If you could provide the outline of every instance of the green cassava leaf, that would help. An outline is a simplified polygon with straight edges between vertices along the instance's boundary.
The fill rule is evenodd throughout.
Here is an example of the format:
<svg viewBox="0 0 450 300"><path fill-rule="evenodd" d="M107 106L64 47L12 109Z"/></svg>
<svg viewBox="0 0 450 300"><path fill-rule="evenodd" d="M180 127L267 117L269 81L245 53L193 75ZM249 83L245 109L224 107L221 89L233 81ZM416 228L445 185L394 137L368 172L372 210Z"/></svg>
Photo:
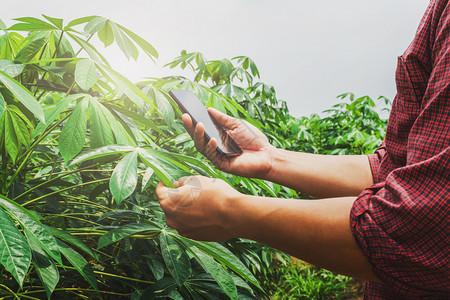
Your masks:
<svg viewBox="0 0 450 300"><path fill-rule="evenodd" d="M107 66L102 64L96 63L97 67L101 73L117 86L117 88L135 103L139 106L142 106L142 102L145 101L154 107L154 105L151 100L134 84L122 75L114 70Z"/></svg>
<svg viewBox="0 0 450 300"><path fill-rule="evenodd" d="M0 263L11 273L21 287L26 274L31 263L31 250L25 238L15 226L11 220L4 211L0 208L0 249L2 249L0 256Z"/></svg>
<svg viewBox="0 0 450 300"><path fill-rule="evenodd" d="M170 273L180 287L184 283L191 273L191 267L189 259L185 252L181 249L174 239L164 231L162 231L159 236L161 252L165 263Z"/></svg>
<svg viewBox="0 0 450 300"><path fill-rule="evenodd" d="M137 153L138 153L141 160L144 164L153 169L161 181L168 187L173 188L173 182L176 180L165 170L163 165L160 164L161 160L156 157L151 153L145 149L139 148L137 148Z"/></svg>
<svg viewBox="0 0 450 300"><path fill-rule="evenodd" d="M117 145L109 145L102 147L91 150L84 152L75 158L70 164L70 166L81 163L82 162L88 160L102 157L110 155L122 154L123 153L133 151L135 148L131 146Z"/></svg>
<svg viewBox="0 0 450 300"><path fill-rule="evenodd" d="M62 156L66 162L67 162L80 152L85 144L86 132L87 113L89 101L89 97L84 97L78 104L67 121L62 130L59 139L59 148Z"/></svg>
<svg viewBox="0 0 450 300"><path fill-rule="evenodd" d="M15 77L19 75L23 72L24 68L24 65L19 63L15 63L9 60L0 60L0 71L2 71L11 77Z"/></svg>
<svg viewBox="0 0 450 300"><path fill-rule="evenodd" d="M169 126L171 126L175 118L175 115L172 107L170 103L167 98L167 95L162 92L159 90L153 87L149 87L145 89L144 89L149 97L154 100L158 108L158 111Z"/></svg>
<svg viewBox="0 0 450 300"><path fill-rule="evenodd" d="M95 64L89 59L84 59L77 62L75 73L75 81L78 85L81 88L85 91L87 91L97 82L98 78L98 76L96 71Z"/></svg>
<svg viewBox="0 0 450 300"><path fill-rule="evenodd" d="M133 32L122 26L118 24L115 24L119 27L137 44L141 47L148 56L153 59L153 57L158 58L158 53L154 47L149 43L145 40Z"/></svg>
<svg viewBox="0 0 450 300"><path fill-rule="evenodd" d="M98 32L98 36L100 40L100 42L101 40L106 48L114 42L114 34L111 27L110 22L111 21L107 20L104 25Z"/></svg>
<svg viewBox="0 0 450 300"><path fill-rule="evenodd" d="M57 28L62 30L63 28L63 19L50 17L45 15L41 15L50 22L57 27Z"/></svg>
<svg viewBox="0 0 450 300"><path fill-rule="evenodd" d="M134 145L134 143L130 141L130 139L128 133L124 127L125 125L120 122L111 112L111 110L107 108L102 104L100 106L106 119L114 135L116 144L125 145ZM112 111L117 115L117 114L118 113L113 110Z"/></svg>
<svg viewBox="0 0 450 300"><path fill-rule="evenodd" d="M144 299L148 299L152 300L157 299L171 299L170 294L176 289L177 285L177 283L174 278L170 277L165 277L160 279L150 286L148 287L144 290L141 298Z"/></svg>
<svg viewBox="0 0 450 300"><path fill-rule="evenodd" d="M131 223L133 224L128 224L121 226L106 233L98 239L98 249L105 247L111 244L119 241L131 235L137 234L148 233L157 233L161 231L161 228L156 226L143 223Z"/></svg>
<svg viewBox="0 0 450 300"><path fill-rule="evenodd" d="M189 249L194 255L205 269L208 273L209 272L230 299L238 299L237 289L232 277L222 266L222 265L217 262L210 256L205 253L194 246Z"/></svg>
<svg viewBox="0 0 450 300"><path fill-rule="evenodd" d="M126 56L128 60L131 56L134 60L136 60L139 54L139 53L136 47L132 42L122 31L117 25L116 23L112 22L110 22L111 28L114 35L114 38L119 47Z"/></svg>
<svg viewBox="0 0 450 300"><path fill-rule="evenodd" d="M7 109L10 115L13 127L14 127L15 134L19 143L19 147L22 144L28 147L30 143L31 134L29 130L33 127L29 121L26 117L16 106L12 105L7 105Z"/></svg>
<svg viewBox="0 0 450 300"><path fill-rule="evenodd" d="M138 154L136 150L124 156L114 169L109 183L110 189L117 203L121 203L125 199L132 194L136 187L137 183L137 158Z"/></svg>
<svg viewBox="0 0 450 300"><path fill-rule="evenodd" d="M107 19L103 17L95 17L89 21L85 26L84 28L84 32L87 34L93 34L99 31L104 25Z"/></svg>
<svg viewBox="0 0 450 300"><path fill-rule="evenodd" d="M13 162L15 162L20 151L20 143L18 140L15 129L13 121L13 112L11 112L7 109L3 116L3 130L5 147L6 151L9 155L11 158Z"/></svg>
<svg viewBox="0 0 450 300"><path fill-rule="evenodd" d="M97 63L101 63L106 65L110 65L106 59L94 46L83 39L75 35L68 32L66 34L79 45L82 49L86 51L90 58Z"/></svg>
<svg viewBox="0 0 450 300"><path fill-rule="evenodd" d="M229 268L239 275L247 281L251 283L260 289L262 289L257 280L254 276L242 262L229 250L223 246L218 243L210 242L202 242L189 239L180 236L176 236L177 240L185 244L188 249L191 245L195 246L202 251L211 256L221 263L223 265Z"/></svg>
<svg viewBox="0 0 450 300"><path fill-rule="evenodd" d="M14 60L23 63L27 63L31 61L36 57L39 52L43 50L44 46L48 43L53 33L46 31L42 32L38 32L34 35L30 37L27 43L21 49L17 55Z"/></svg>
<svg viewBox="0 0 450 300"><path fill-rule="evenodd" d="M141 192L142 192L147 189L151 182L149 181L153 174L154 174L154 170L151 168L147 168L142 178L142 185Z"/></svg>
<svg viewBox="0 0 450 300"><path fill-rule="evenodd" d="M24 87L18 82L5 73L0 70L0 82L8 89L9 89L16 98L32 113L43 123L45 123L45 119L43 110L39 103L28 90Z"/></svg>
<svg viewBox="0 0 450 300"><path fill-rule="evenodd" d="M78 25L86 23L90 21L95 18L97 17L95 16L88 16L86 17L78 18L71 21L65 26L64 30L72 29L72 27Z"/></svg>
<svg viewBox="0 0 450 300"><path fill-rule="evenodd" d="M23 18L19 18L13 19L21 22L23 23L17 23L12 26L7 30L18 31L45 31L58 29L56 27L42 20L32 17L21 17Z"/></svg>
<svg viewBox="0 0 450 300"><path fill-rule="evenodd" d="M66 244L58 240L57 241L61 252L64 256L69 262L80 274L96 291L98 290L97 286L97 282L93 271L91 266L78 252L74 250Z"/></svg>
<svg viewBox="0 0 450 300"><path fill-rule="evenodd" d="M7 27L4 22L0 19L0 30L6 30L7 28Z"/></svg>
<svg viewBox="0 0 450 300"><path fill-rule="evenodd" d="M5 110L6 104L2 94L0 92L0 119L3 114Z"/></svg>
<svg viewBox="0 0 450 300"><path fill-rule="evenodd" d="M65 108L72 102L86 95L82 94L74 94L66 97L65 97L59 101L51 111L45 113L45 118L47 125L41 122L37 125L33 132L33 134L32 138L34 138L40 134L46 127L52 124L58 117Z"/></svg>
<svg viewBox="0 0 450 300"><path fill-rule="evenodd" d="M35 269L38 276L42 283L46 293L49 300L51 295L59 281L60 278L58 270L54 262L50 256L43 250L35 236L25 229L26 236L32 251L32 256L33 258L32 263Z"/></svg>
<svg viewBox="0 0 450 300"><path fill-rule="evenodd" d="M83 251L94 259L99 260L98 255L79 238L73 235L66 231L55 228L50 226L46 226L44 225L49 232L54 236L74 246Z"/></svg>
<svg viewBox="0 0 450 300"><path fill-rule="evenodd" d="M50 255L54 259L58 262L62 264L60 253L55 239L51 233L37 220L33 216L29 211L20 205L13 201L5 199L2 197L0 197L0 205L7 211L20 223L23 228L28 230L29 234L33 235L40 247L44 249L46 253Z"/></svg>
<svg viewBox="0 0 450 300"><path fill-rule="evenodd" d="M107 111L97 100L92 98L90 102L90 128L91 132L90 139L90 144L91 148L97 148L102 146L114 144L115 142L114 138L114 134L104 113L104 110Z"/></svg>

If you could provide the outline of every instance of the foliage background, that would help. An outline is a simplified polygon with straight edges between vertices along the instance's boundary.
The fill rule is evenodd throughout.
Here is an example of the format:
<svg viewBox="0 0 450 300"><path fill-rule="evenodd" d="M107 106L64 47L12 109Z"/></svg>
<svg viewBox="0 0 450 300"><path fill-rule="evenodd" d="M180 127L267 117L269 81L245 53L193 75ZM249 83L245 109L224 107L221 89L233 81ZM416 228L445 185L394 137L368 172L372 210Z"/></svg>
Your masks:
<svg viewBox="0 0 450 300"><path fill-rule="evenodd" d="M217 170L193 149L193 143L181 125L180 112L166 92L175 88L193 90L205 104L252 123L264 132L275 146L292 150L328 154L369 154L383 140L386 121L380 118L372 98L345 94L338 97L342 102L335 105L322 117L315 115L299 118L292 117L285 102L279 100L273 87L259 81L259 70L251 58L243 56L208 61L201 53L183 51L166 67L192 70L192 77L172 76L164 78L149 78L135 84L114 69L97 48L90 43L92 39L98 39L107 47L115 43L128 59L136 59L141 54L154 61L159 55L153 46L128 29L110 20L95 16L77 19L65 24L61 19L45 16L41 18L18 18L16 24L8 28L1 22L0 51L0 144L1 162L0 237L2 273L0 291L5 298L82 297L147 299L156 297L178 299L257 298L283 294L288 289L293 297L337 297L344 289L348 279L308 266L298 267L286 255L249 240L237 239L221 243L196 242L182 237L165 225L164 216L154 194L154 187L160 179L168 185L181 176L199 174L224 179L243 193L282 197L307 197L289 189L265 181L228 175ZM274 266L286 266L285 273L274 272ZM388 99L381 97L382 106L388 104ZM286 284L273 286L277 279ZM310 277L315 284L307 284Z"/></svg>

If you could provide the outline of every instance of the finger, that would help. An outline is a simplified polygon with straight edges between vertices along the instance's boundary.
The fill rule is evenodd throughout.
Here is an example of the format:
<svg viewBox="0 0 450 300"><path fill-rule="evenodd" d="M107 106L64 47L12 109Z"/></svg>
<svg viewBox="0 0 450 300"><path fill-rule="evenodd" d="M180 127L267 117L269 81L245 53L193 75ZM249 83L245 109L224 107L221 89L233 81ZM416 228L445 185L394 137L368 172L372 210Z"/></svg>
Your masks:
<svg viewBox="0 0 450 300"><path fill-rule="evenodd" d="M194 128L192 120L189 114L186 113L182 115L183 124L188 133L192 136L193 136L194 130Z"/></svg>
<svg viewBox="0 0 450 300"><path fill-rule="evenodd" d="M195 128L194 133L194 143L198 151L199 151L202 153L204 153L205 146L204 135L204 126L202 123L198 123Z"/></svg>
<svg viewBox="0 0 450 300"><path fill-rule="evenodd" d="M215 109L210 107L209 109L208 107L208 112L223 126L227 128L230 128L238 122L238 119L235 118L225 114Z"/></svg>
<svg viewBox="0 0 450 300"><path fill-rule="evenodd" d="M212 138L208 143L206 146L205 151L205 155L217 168L219 164L220 166L220 156L217 150L217 142L215 138Z"/></svg>
<svg viewBox="0 0 450 300"><path fill-rule="evenodd" d="M167 189L168 189L162 181L159 181L158 185L156 187L155 192L158 199L160 201L165 198L167 197Z"/></svg>
<svg viewBox="0 0 450 300"><path fill-rule="evenodd" d="M186 183L190 178L192 176L184 176L182 177L173 183L174 187L177 188L178 188L186 184Z"/></svg>

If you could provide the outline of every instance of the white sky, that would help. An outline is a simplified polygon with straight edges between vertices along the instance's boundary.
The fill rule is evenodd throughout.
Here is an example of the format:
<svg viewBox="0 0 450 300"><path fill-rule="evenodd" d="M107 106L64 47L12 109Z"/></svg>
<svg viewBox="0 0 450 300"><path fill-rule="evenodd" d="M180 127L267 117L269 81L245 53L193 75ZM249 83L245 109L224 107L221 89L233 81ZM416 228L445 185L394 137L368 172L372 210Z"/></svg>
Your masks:
<svg viewBox="0 0 450 300"><path fill-rule="evenodd" d="M0 17L8 26L13 24L12 18L28 16L38 17L42 14L65 19L66 23L71 19L95 14L108 18L132 30L147 40L158 50L160 57L156 64L141 56L137 63L133 61L128 62L118 50L111 47L104 50L113 67L135 82L147 76L152 77L185 74L178 70L162 69L163 65L179 55L182 49L201 52L209 59L220 59L243 55L251 57L260 69L261 80L276 87L278 98L287 101L292 114L298 116L321 112L336 103L336 96L345 92L353 92L358 96L368 95L374 98L383 95L391 99L395 96L394 74L397 58L411 42L421 17L428 4L429 0L327 0L229 0L225 1L209 0L168 0L164 1L142 0L80 0L76 1L44 0L36 1L14 0L3 3Z"/></svg>

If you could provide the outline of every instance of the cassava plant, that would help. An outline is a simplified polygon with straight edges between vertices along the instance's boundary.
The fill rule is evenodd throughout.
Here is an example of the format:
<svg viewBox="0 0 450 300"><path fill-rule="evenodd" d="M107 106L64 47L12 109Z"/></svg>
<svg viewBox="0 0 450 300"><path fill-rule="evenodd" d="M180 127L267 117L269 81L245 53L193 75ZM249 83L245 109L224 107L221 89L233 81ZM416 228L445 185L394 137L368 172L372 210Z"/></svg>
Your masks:
<svg viewBox="0 0 450 300"><path fill-rule="evenodd" d="M43 16L42 19L27 17L18 19L10 28L0 21L0 153L2 167L0 171L0 245L3 250L0 256L0 296L6 298L61 298L88 297L104 299L130 298L137 299L165 298L176 299L240 299L269 297L254 275L264 283L268 277L263 275L278 261L290 261L286 255L255 242L243 239L235 239L221 243L200 242L184 238L165 224L165 217L154 194L155 186L160 180L169 186L181 176L199 174L226 180L240 191L250 194L279 197L304 197L292 190L263 180L244 178L223 173L216 169L198 153L180 121L181 113L168 95L170 89L192 90L205 104L235 117L245 119L264 132L275 146L295 150L329 154L368 153L382 140L385 123L376 113L374 101L367 97L356 98L348 93L350 102L337 105L322 118L318 116L295 118L290 115L285 102L277 99L274 88L259 81L259 70L249 57L241 56L230 59L208 61L200 52L183 52L166 66L173 68L192 68L193 80L179 76L159 78L133 83L117 71L91 42L97 38L106 47L116 44L128 59L135 59L142 54L154 61L159 55L152 45L130 30L106 18L93 16L76 19L65 24L62 19Z"/></svg>

